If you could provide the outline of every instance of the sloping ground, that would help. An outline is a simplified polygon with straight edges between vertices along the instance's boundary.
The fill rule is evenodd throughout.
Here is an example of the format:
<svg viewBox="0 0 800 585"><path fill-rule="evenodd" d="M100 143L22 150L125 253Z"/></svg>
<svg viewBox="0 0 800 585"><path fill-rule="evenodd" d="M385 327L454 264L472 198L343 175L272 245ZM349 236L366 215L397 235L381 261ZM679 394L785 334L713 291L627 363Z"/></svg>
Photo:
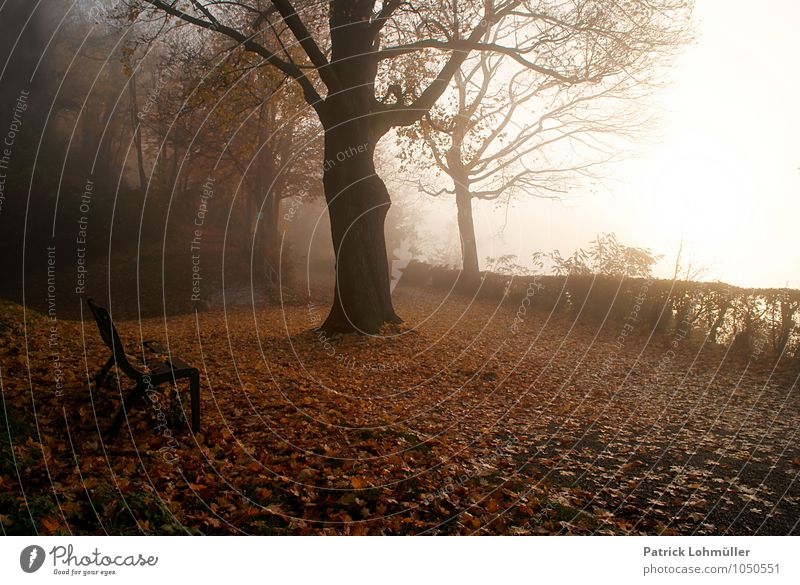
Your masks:
<svg viewBox="0 0 800 585"><path fill-rule="evenodd" d="M51 533L466 534L797 534L800 509L797 372L785 364L729 355L724 347L704 347L701 341L654 337L635 325L609 324L604 330L560 316L521 312L517 306L495 306L459 297L444 298L402 287L396 291L398 311L407 323L380 336L329 340L311 329L325 317L324 306L302 305L253 310L244 309L117 324L131 352L140 339L156 339L203 372L203 432L195 438L182 426L172 431L159 426L159 412L169 409L165 401L140 405L115 441L102 443L96 426L105 429L120 397L115 382L93 403L86 381L108 357L93 322L53 321L9 303L0 306L0 375L4 408L0 468L0 518L5 533Z"/></svg>

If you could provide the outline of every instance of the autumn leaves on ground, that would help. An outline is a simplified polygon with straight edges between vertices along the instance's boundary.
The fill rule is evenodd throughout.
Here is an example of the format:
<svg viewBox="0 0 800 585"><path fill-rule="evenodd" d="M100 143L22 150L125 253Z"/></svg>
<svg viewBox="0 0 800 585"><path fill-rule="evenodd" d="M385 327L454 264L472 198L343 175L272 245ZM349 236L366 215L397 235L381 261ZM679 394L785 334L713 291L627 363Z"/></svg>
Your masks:
<svg viewBox="0 0 800 585"><path fill-rule="evenodd" d="M400 287L395 291L396 305L407 322L376 337L327 338L313 329L325 315L325 304L241 307L162 319L118 322L119 331L132 354L142 340L156 339L202 371L202 432L194 437L183 423L168 429L159 423L158 412L169 412L168 393L135 409L119 436L109 443L100 438L120 400L116 378L95 397L87 384L108 356L93 320L57 322L55 334L47 317L5 301L0 306L0 360L4 425L0 474L0 520L5 534L632 534L798 534L800 450L796 439L800 414L795 373L765 361L749 361L723 348L688 339L671 355L668 340L634 329L619 348L617 324L603 328L562 316L530 311L520 320L518 307ZM63 390L54 387L55 365L61 369ZM188 411L188 392L182 386L179 395ZM55 339L59 362L54 365L51 339Z"/></svg>

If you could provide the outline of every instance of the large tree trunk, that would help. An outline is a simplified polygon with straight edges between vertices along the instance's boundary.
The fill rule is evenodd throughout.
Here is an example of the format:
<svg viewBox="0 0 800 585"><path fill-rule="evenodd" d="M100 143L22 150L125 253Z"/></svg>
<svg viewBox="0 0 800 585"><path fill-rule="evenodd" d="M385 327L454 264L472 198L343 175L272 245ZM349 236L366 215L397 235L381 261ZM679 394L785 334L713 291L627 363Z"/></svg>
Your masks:
<svg viewBox="0 0 800 585"><path fill-rule="evenodd" d="M330 2L331 53L330 66L336 77L337 88L327 96L320 118L325 129L324 144L323 182L330 220L335 259L335 294L332 308L321 329L329 333L344 332L377 333L382 325L388 322L400 322L392 306L388 263L384 229L384 222L391 203L385 184L376 174L373 157L376 145L381 135L372 116L375 112L374 83L378 65L375 55L377 46L370 30L374 0L353 0L346 2Z"/></svg>
<svg viewBox="0 0 800 585"><path fill-rule="evenodd" d="M385 322L400 322L392 306L384 227L384 223L390 204L390 198L384 182L375 174L373 158L375 145L367 125L361 120L356 119L333 125L325 131L325 159L323 183L330 219L336 266L335 297L331 311L321 328L328 333L347 332L376 333Z"/></svg>
<svg viewBox="0 0 800 585"><path fill-rule="evenodd" d="M467 188L456 186L456 193L457 213L462 255L462 272L460 280L460 284L470 289L474 288L480 282L480 274L472 206L472 196Z"/></svg>

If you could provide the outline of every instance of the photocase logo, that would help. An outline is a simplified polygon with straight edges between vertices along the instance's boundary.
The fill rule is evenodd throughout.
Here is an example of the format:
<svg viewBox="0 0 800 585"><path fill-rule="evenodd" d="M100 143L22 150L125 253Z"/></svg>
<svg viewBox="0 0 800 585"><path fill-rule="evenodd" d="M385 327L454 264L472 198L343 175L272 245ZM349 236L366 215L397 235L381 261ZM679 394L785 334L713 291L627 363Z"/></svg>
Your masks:
<svg viewBox="0 0 800 585"><path fill-rule="evenodd" d="M27 573L33 573L40 569L45 560L45 552L43 548L37 545L30 545L23 549L20 555L20 565L22 570Z"/></svg>
<svg viewBox="0 0 800 585"><path fill-rule="evenodd" d="M391 294L398 283L405 269L408 265L413 257L412 251L410 249L408 240L406 238L400 242L400 247L393 250L393 254L394 258L391 264L391 271L390 294Z"/></svg>

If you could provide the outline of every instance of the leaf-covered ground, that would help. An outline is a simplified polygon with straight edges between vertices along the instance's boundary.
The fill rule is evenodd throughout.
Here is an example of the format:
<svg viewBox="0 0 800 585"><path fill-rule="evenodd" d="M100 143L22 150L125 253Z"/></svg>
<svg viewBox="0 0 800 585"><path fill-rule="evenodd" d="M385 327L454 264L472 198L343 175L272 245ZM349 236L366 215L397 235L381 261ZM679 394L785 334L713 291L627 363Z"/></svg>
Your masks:
<svg viewBox="0 0 800 585"><path fill-rule="evenodd" d="M241 307L170 318L117 323L132 354L142 339L155 339L202 371L202 433L194 437L183 424L169 430L158 421L169 410L168 397L140 405L113 443L100 440L121 395L116 379L94 399L88 381L108 356L93 321L54 321L10 303L0 303L0 377L4 412L0 412L0 520L5 533L78 534L228 534L797 534L800 515L800 449L797 439L800 417L796 369L706 346L702 342L651 335L648 330L609 323L604 329L563 316L519 311L518 307L400 288L395 302L406 323L377 336L330 339L312 330L326 316L324 303L258 308ZM178 397L189 402L183 386Z"/></svg>

